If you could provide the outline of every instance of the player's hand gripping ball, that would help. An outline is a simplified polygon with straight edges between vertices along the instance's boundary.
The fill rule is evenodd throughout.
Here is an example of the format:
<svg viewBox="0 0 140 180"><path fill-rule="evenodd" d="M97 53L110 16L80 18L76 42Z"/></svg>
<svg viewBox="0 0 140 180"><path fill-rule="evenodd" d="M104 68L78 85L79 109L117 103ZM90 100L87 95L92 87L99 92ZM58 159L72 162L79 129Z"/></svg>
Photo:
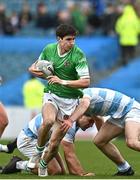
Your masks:
<svg viewBox="0 0 140 180"><path fill-rule="evenodd" d="M53 63L46 60L39 60L36 62L36 66L37 70L40 70L41 71L47 76L53 75L54 70L53 65Z"/></svg>

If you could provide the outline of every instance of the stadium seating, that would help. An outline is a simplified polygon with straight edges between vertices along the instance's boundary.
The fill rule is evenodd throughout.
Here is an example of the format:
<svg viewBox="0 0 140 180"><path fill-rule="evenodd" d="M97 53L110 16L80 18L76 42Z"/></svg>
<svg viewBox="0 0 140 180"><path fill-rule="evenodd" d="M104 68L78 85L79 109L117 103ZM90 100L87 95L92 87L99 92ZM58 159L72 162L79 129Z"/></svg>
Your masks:
<svg viewBox="0 0 140 180"><path fill-rule="evenodd" d="M95 85L98 87L104 87L114 89L124 93L129 96L133 97L140 102L140 79L139 81L140 73L140 69L139 71L140 63L140 58L136 58L138 59L134 59L131 63L126 66L119 69L118 71L111 75L109 77L102 80L97 84Z"/></svg>

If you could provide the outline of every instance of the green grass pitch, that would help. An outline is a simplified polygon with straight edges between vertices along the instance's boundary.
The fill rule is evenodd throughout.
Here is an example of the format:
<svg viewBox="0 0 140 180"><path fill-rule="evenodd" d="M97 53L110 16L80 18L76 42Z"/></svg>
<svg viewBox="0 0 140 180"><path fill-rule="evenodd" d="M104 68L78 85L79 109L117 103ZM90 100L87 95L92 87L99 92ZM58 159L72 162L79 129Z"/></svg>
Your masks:
<svg viewBox="0 0 140 180"><path fill-rule="evenodd" d="M112 162L101 153L95 146L92 142L88 141L77 141L75 142L76 150L78 156L84 168L87 172L93 172L97 175L94 177L84 177L84 178L76 176L67 175L63 176L64 175L54 176L49 176L45 178L39 178L38 176L25 172L12 174L6 175L0 174L0 179L140 179L140 153L134 151L125 146L125 141L119 139L119 140L112 141L119 149L123 155L126 160L131 164L135 171L135 175L134 176L126 177L127 176L121 177L114 177L113 175L117 170L115 164ZM17 155L23 157L18 151L19 150L15 150L13 154L10 154L0 153L0 165L2 166L6 164L13 155ZM62 151L60 147L60 151L63 156ZM5 143L4 141L0 141L1 142Z"/></svg>

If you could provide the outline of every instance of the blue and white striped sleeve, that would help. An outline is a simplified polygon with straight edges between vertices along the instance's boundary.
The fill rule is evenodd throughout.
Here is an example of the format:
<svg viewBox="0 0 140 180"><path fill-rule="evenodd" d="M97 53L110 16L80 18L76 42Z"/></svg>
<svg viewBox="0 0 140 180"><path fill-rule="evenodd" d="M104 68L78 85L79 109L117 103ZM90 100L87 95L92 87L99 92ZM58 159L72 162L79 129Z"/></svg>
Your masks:
<svg viewBox="0 0 140 180"><path fill-rule="evenodd" d="M70 143L74 143L75 137L76 132L77 132L76 124L74 121L73 125L68 131L64 137L63 140Z"/></svg>

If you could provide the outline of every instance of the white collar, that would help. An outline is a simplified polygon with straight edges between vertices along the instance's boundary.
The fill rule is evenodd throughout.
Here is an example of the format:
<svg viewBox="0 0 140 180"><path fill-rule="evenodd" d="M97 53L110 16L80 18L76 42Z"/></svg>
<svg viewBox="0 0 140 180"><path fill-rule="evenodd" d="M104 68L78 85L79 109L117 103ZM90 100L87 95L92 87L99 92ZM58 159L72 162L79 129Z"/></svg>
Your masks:
<svg viewBox="0 0 140 180"><path fill-rule="evenodd" d="M57 46L57 50L58 54L60 57L64 57L70 52L72 48L67 52L61 55L60 52L59 43Z"/></svg>

